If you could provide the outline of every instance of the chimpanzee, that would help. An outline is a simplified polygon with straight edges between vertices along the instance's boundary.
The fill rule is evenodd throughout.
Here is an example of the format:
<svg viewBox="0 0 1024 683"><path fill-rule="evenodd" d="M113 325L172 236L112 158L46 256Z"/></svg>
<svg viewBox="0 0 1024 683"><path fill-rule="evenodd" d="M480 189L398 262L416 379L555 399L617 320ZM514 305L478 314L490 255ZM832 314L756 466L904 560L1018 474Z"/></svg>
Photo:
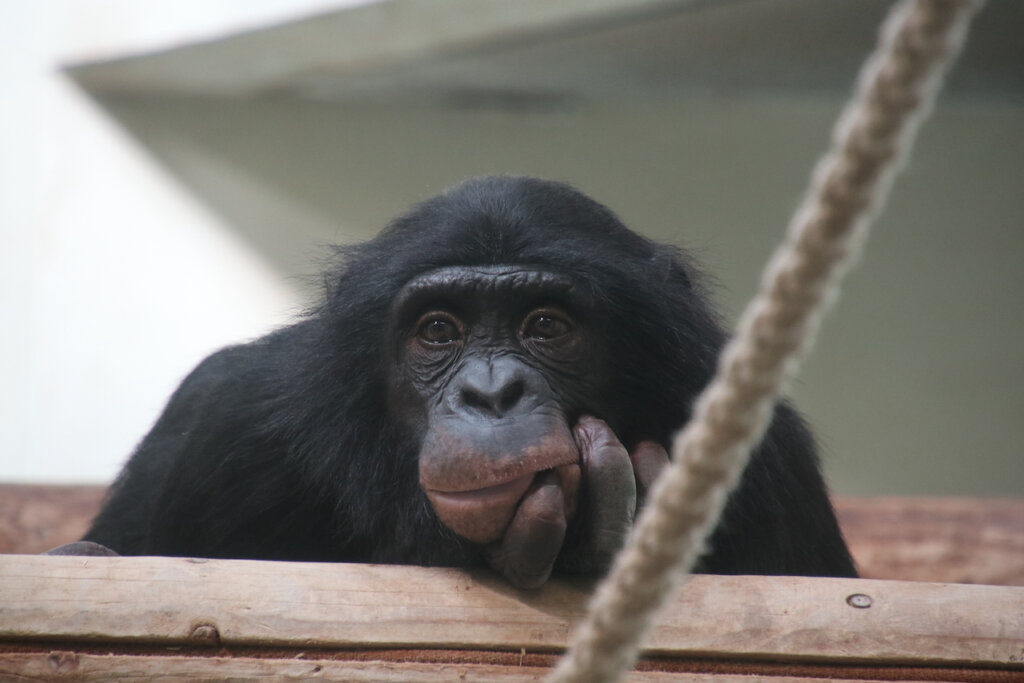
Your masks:
<svg viewBox="0 0 1024 683"><path fill-rule="evenodd" d="M327 275L324 299L300 321L255 341L221 350L203 361L181 384L110 490L105 505L84 539L95 552L314 561L352 561L457 566L490 565L518 587L538 586L555 572L600 573L621 543L648 488L667 460L666 447L688 418L694 398L710 378L725 337L688 256L673 247L654 243L628 230L611 211L565 184L524 177L489 177L469 181L415 207L367 243L339 248L339 267ZM782 402L698 564L701 572L854 576L855 571L828 499L811 437L798 415Z"/></svg>

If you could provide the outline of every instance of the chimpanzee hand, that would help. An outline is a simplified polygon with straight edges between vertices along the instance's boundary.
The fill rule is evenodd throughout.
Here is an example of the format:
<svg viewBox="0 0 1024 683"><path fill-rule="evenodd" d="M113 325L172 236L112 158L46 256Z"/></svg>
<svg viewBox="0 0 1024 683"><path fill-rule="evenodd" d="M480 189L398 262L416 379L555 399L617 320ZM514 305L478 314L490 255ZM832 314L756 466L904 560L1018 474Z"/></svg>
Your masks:
<svg viewBox="0 0 1024 683"><path fill-rule="evenodd" d="M576 573L593 573L605 571L631 528L638 506L668 460L666 450L654 441L642 441L630 455L605 422L585 415L574 427L574 438L581 454L578 462L539 474L522 500L503 537L488 548L488 558L492 566L516 586L527 588L544 584L556 563L561 569ZM573 522L574 533L569 545L563 548L567 527Z"/></svg>

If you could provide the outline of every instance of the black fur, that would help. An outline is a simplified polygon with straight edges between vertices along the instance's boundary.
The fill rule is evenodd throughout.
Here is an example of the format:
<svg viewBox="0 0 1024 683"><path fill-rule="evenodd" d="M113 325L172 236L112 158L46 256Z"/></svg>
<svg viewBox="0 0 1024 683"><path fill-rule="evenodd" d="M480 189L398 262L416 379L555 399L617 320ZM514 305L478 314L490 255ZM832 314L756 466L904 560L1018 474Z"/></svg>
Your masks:
<svg viewBox="0 0 1024 683"><path fill-rule="evenodd" d="M493 177L470 181L414 208L371 241L340 250L341 266L328 276L325 301L304 320L251 343L227 348L209 357L185 379L112 488L107 503L85 538L126 554L463 565L481 564L480 550L440 526L418 484L416 445L389 418L386 402L386 373L394 342L388 338L390 305L397 291L415 275L448 265L513 264L543 267L569 275L586 288L603 312L599 324L609 347L611 390L588 409L607 421L624 444L653 436L665 444L687 419L694 396L708 382L725 336L686 256L677 249L651 242L626 229L608 209L565 185L528 178ZM706 572L854 576L855 572L828 499L810 435L795 412L783 403L730 502L699 569Z"/></svg>

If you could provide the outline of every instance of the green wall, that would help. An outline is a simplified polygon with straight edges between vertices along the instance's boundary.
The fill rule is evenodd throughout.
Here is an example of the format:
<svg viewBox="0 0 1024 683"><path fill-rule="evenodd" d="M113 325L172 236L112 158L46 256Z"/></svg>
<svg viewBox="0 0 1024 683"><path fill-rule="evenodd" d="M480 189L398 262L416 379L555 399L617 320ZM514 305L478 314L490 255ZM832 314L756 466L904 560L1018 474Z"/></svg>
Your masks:
<svg viewBox="0 0 1024 683"><path fill-rule="evenodd" d="M366 238L405 206L467 176L497 172L526 173L567 180L614 208L633 229L692 248L719 284L718 300L731 320L753 292L760 273L806 183L811 165L824 148L839 101L715 99L648 107L586 107L570 110L522 112L316 103L287 100L196 100L149 97L105 101L114 114L287 277L314 272L322 243ZM1020 104L944 102L927 126L857 269L819 337L817 348L789 393L815 426L833 489L844 494L1022 495L1024 488L1024 111Z"/></svg>

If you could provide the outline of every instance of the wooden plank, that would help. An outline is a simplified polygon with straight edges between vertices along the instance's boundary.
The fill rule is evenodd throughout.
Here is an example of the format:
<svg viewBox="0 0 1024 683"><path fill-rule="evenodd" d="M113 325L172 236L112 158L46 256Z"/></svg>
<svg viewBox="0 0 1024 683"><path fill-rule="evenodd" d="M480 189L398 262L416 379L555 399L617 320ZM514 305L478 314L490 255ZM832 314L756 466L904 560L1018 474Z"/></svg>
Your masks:
<svg viewBox="0 0 1024 683"><path fill-rule="evenodd" d="M448 569L348 564L287 563L171 558L95 558L0 555L0 643L63 642L124 643L188 646L319 648L440 648L551 652L564 648L572 625L582 616L587 596L587 586L556 580L535 591L517 591L492 575ZM650 654L673 657L785 659L1024 669L1024 589L1009 587L786 577L693 576L663 613L649 642ZM849 595L863 594L870 606L851 607Z"/></svg>
<svg viewBox="0 0 1024 683"><path fill-rule="evenodd" d="M835 503L846 538L864 578L1024 586L1024 500L889 497L879 498L840 498ZM0 485L0 553L38 553L81 537L99 508L105 491L103 486Z"/></svg>
<svg viewBox="0 0 1024 683"><path fill-rule="evenodd" d="M280 679L331 681L401 681L409 683L430 683L440 681L487 681L495 683L514 683L543 680L551 668L536 666L509 666L468 663L433 663L377 661L342 661L301 658L282 659L261 657L187 657L168 655L149 655L137 656L85 654L58 650L38 653L0 653L0 673L16 674L18 680L54 681L66 678L81 682L134 681L156 681L162 683L177 681ZM688 673L684 679L693 683L751 683L751 675L730 673ZM630 673L627 680L637 683L667 683L680 680L680 674L671 672L643 671ZM774 683L821 683L822 676L798 676L780 675L769 678ZM854 679L828 677L829 681L845 682ZM888 680L918 680L889 678Z"/></svg>
<svg viewBox="0 0 1024 683"><path fill-rule="evenodd" d="M0 484L0 553L40 553L65 543L80 539L99 510L107 487L100 486Z"/></svg>
<svg viewBox="0 0 1024 683"><path fill-rule="evenodd" d="M836 507L841 525L862 576L873 578L1024 586L1024 499L990 499L885 497L873 499L837 499Z"/></svg>

